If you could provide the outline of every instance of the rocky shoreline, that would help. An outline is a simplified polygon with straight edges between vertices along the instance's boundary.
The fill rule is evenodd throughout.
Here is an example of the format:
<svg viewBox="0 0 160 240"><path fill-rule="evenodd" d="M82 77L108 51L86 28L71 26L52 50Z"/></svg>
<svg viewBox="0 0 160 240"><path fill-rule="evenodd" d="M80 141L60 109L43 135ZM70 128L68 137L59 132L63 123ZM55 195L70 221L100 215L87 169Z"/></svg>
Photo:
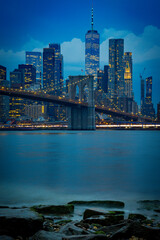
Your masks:
<svg viewBox="0 0 160 240"><path fill-rule="evenodd" d="M125 211L125 203L120 201L72 201L65 205L41 205L29 207L16 207L0 206L0 240L60 240L96 240L100 239L113 240L160 240L160 201L158 200L152 201L146 200L144 201L139 201L140 209L144 209L148 211L153 211L154 213L151 218L139 213L128 213L127 218ZM83 206L84 211L79 214L79 220L72 219L75 213L75 209ZM105 208L102 212L101 207Z"/></svg>

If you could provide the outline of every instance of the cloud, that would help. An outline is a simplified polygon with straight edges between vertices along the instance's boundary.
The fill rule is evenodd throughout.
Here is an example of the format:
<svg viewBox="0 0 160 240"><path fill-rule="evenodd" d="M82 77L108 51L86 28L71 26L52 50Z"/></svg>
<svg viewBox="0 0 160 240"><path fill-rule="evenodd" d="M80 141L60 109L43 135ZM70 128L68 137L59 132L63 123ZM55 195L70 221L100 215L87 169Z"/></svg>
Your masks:
<svg viewBox="0 0 160 240"><path fill-rule="evenodd" d="M131 51L133 54L133 62L136 64L141 64L145 62L145 61L160 60L160 29L154 26L150 25L151 26L146 26L141 34L137 35L131 31L121 30L113 29L115 28L104 29L102 36L103 41L100 47L100 53L101 67L106 64L108 64L109 54L109 38L124 38L125 51ZM76 68L78 75L80 69L84 69L85 57L85 44L82 40L74 37L71 41L61 43L61 47L62 53L64 57L64 69L65 77L73 72L76 74ZM8 71L12 71L15 68L20 64L25 62L25 50L32 51L38 51L42 52L44 47L48 47L48 45L44 45L44 43L31 37L30 37L29 41L25 43L21 51L15 52L11 50L8 51L0 50L0 64L8 67Z"/></svg>
<svg viewBox="0 0 160 240"><path fill-rule="evenodd" d="M116 31L118 30L112 28L110 29L105 29L103 35L103 39L106 38L102 43L101 46L101 61L103 64L107 61L108 64L109 48L108 50L109 40L111 38L124 38L124 47L125 51L129 51L133 53L133 59L134 63L141 63L146 61L159 59L160 61L160 29L154 26L150 25L145 27L143 32L139 35L137 35L129 31Z"/></svg>
<svg viewBox="0 0 160 240"><path fill-rule="evenodd" d="M85 50L85 43L80 40L82 39L75 38L73 39L69 42L63 42L61 46L63 57L64 55L64 62L72 64L78 63L82 64L84 62Z"/></svg>

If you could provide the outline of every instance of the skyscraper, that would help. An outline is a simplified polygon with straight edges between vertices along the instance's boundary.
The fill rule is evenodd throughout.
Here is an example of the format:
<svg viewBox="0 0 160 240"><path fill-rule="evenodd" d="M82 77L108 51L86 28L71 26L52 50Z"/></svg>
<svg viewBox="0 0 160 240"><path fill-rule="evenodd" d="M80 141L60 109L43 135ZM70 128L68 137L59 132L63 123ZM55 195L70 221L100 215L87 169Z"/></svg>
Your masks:
<svg viewBox="0 0 160 240"><path fill-rule="evenodd" d="M26 55L26 64L34 65L36 68L36 82L40 84L41 84L41 70L42 72L41 67L42 67L41 65L42 55L41 57L41 52L28 52L27 50Z"/></svg>
<svg viewBox="0 0 160 240"><path fill-rule="evenodd" d="M125 52L124 55L124 75L125 91L125 96L127 96L129 98L133 97L132 82L132 53L130 52Z"/></svg>
<svg viewBox="0 0 160 240"><path fill-rule="evenodd" d="M152 77L148 77L147 79L146 77L146 103L150 104L151 102L152 104Z"/></svg>
<svg viewBox="0 0 160 240"><path fill-rule="evenodd" d="M44 48L43 51L43 88L47 90L52 91L55 85L54 82L54 73L55 57L55 52L54 48Z"/></svg>
<svg viewBox="0 0 160 240"><path fill-rule="evenodd" d="M60 88L62 88L63 76L63 54L62 56L61 51L60 44L55 43L53 44L49 44L49 48L55 49L54 50L54 83L56 91L56 94L60 94L62 89Z"/></svg>
<svg viewBox="0 0 160 240"><path fill-rule="evenodd" d="M142 115L147 116L154 118L155 116L155 112L152 101L152 77L148 77L147 79L146 77L146 95L145 102L142 109Z"/></svg>
<svg viewBox="0 0 160 240"><path fill-rule="evenodd" d="M124 58L123 60L124 54L124 39L110 39L109 42L109 83L108 87L109 87L108 91L110 99L111 98L115 98L119 97L124 96Z"/></svg>
<svg viewBox="0 0 160 240"><path fill-rule="evenodd" d="M93 30L93 6L92 8L92 17L91 26L91 30L88 30L85 36L85 74L95 75L94 76L94 90L97 86L97 72L99 69L99 64L100 46L100 36L98 32L99 31Z"/></svg>

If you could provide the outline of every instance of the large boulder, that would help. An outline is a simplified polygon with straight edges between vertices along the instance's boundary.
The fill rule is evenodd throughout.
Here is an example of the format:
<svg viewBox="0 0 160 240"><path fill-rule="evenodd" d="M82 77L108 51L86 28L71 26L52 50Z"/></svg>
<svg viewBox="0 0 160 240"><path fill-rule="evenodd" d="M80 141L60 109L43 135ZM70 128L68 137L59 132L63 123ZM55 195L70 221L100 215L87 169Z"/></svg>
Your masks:
<svg viewBox="0 0 160 240"><path fill-rule="evenodd" d="M90 217L95 216L105 215L105 213L97 211L90 209L86 209L83 214L83 219L90 218Z"/></svg>
<svg viewBox="0 0 160 240"><path fill-rule="evenodd" d="M136 214L130 213L128 217L128 219L133 220L146 220L147 219L144 215L140 214Z"/></svg>
<svg viewBox="0 0 160 240"><path fill-rule="evenodd" d="M103 200L96 200L94 201L74 201L67 203L70 204L77 205L92 206L100 206L110 208L124 208L125 205L124 202L120 201Z"/></svg>
<svg viewBox="0 0 160 240"><path fill-rule="evenodd" d="M70 214L74 212L74 205L70 204L66 204L68 205L50 205L46 206L42 205L36 206L31 207L31 210L35 211L42 214L53 214L57 215L64 214Z"/></svg>
<svg viewBox="0 0 160 240"><path fill-rule="evenodd" d="M0 209L0 235L5 235L14 237L19 236L27 237L32 235L41 229L42 229L43 225L43 219L37 214L33 212L28 209L17 209L4 208Z"/></svg>

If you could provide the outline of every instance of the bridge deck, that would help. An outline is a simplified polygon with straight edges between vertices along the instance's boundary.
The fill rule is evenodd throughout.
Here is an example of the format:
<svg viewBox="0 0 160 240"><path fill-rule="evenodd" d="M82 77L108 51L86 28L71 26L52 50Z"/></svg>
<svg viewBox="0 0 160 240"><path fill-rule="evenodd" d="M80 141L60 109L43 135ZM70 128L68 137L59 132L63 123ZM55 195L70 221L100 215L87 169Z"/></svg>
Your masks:
<svg viewBox="0 0 160 240"><path fill-rule="evenodd" d="M34 91L30 91L15 89L10 88L0 87L0 95L6 95L12 97L18 97L41 101L47 102L51 102L57 104L70 107L88 107L88 104L83 102L77 101L63 97L52 95L50 95L41 91L36 92ZM129 120L137 121L140 118L144 121L146 121L151 122L152 120L150 118L140 117L134 114L128 113L114 109L112 109L108 107L95 105L95 111L98 112L110 115L117 117L121 117L126 119Z"/></svg>

